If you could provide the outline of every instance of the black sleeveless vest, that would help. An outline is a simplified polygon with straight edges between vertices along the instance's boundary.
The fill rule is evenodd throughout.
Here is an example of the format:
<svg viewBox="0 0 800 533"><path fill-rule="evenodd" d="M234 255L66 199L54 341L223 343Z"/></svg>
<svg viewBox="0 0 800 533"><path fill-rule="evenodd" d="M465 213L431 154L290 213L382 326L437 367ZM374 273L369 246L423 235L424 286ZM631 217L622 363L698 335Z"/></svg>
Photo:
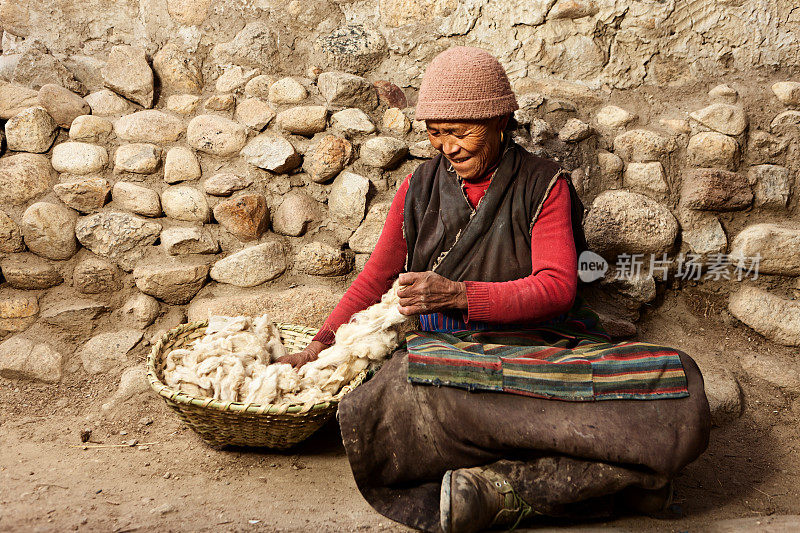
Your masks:
<svg viewBox="0 0 800 533"><path fill-rule="evenodd" d="M559 177L566 177L570 193L573 236L578 254L587 248L582 223L584 209L567 172L555 162L534 156L508 138L501 148L503 155L488 189L474 211L469 204L455 173L447 160L440 154L419 166L412 175L405 200L404 231L408 252L406 266L407 271L433 271L454 281L508 281L528 276L532 273L531 256L531 230L537 219L547 195Z"/></svg>

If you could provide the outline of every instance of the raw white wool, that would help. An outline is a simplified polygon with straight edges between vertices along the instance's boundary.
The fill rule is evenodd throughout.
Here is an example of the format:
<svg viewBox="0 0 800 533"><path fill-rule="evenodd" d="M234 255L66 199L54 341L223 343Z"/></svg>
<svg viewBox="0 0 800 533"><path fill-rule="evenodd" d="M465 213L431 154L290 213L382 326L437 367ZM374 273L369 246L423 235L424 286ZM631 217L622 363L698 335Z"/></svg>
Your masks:
<svg viewBox="0 0 800 533"><path fill-rule="evenodd" d="M352 317L351 321L338 329L335 344L320 353L318 359L297 370L287 364L273 362L287 351L280 341L279 329L265 316L253 319L246 317L211 317L204 336L185 348L173 350L167 355L164 379L167 384L193 396L248 403L267 404L313 404L329 400L364 369L376 368L396 349L405 333L414 327L413 321L398 311L397 281L378 303Z"/></svg>

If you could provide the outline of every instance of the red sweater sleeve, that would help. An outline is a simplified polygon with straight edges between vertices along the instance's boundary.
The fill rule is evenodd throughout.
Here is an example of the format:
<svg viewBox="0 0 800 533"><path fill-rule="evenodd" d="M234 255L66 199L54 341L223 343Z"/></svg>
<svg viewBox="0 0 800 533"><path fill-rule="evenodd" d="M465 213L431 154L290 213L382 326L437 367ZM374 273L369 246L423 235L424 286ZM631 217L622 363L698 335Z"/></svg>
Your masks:
<svg viewBox="0 0 800 533"><path fill-rule="evenodd" d="M577 261L571 222L571 203L568 185L564 179L558 179L545 201L531 234L531 245L532 273L528 277L506 282L488 282L466 281L468 306L467 320L501 323L521 323L544 321L566 312L573 304L577 287Z"/></svg>
<svg viewBox="0 0 800 533"><path fill-rule="evenodd" d="M410 174L400 186L391 204L387 218L374 250L362 270L345 293L314 339L329 345L334 343L337 328L349 320L353 314L366 308L379 301L381 297L390 287L396 277L404 270L407 251L406 243L402 229L405 198L409 185Z"/></svg>

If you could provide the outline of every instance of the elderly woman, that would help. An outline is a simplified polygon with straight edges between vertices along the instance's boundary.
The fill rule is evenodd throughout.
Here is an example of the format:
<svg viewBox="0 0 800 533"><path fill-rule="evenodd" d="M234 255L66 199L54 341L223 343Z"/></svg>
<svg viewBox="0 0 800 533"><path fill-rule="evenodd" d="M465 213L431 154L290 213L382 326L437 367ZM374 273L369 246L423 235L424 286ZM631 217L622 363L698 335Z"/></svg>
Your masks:
<svg viewBox="0 0 800 533"><path fill-rule="evenodd" d="M387 517L419 529L464 532L514 524L531 515L599 516L621 502L636 510L657 512L670 503L672 476L701 453L708 443L709 413L701 376L692 359L677 350L636 342L613 344L594 314L577 294L577 254L587 247L581 225L583 207L566 172L554 162L531 155L512 141L509 128L518 105L505 72L495 57L477 48L455 47L437 56L424 74L415 117L425 121L430 142L441 154L419 166L399 187L374 253L308 348L284 359L297 366L311 360L334 339L334 331L354 313L376 302L399 275L401 313L419 316L420 330L407 336L407 343L370 380L342 399L339 416L344 445L359 489L372 506Z"/></svg>

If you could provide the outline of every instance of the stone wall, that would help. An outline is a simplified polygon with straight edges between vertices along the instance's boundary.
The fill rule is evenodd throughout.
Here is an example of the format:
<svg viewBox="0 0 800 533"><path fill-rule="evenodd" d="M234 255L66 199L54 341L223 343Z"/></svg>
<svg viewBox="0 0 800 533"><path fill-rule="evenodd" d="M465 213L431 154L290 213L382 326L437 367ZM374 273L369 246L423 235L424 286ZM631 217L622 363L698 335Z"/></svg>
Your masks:
<svg viewBox="0 0 800 533"><path fill-rule="evenodd" d="M731 315L778 343L800 346L800 227L797 223L800 134L800 84L789 81L798 74L800 10L777 1L679 2L594 2L582 0L317 2L221 1L90 1L0 0L0 23L4 29L0 61L0 113L4 134L0 175L0 375L58 381L64 372L97 374L131 365L131 351L178 323L216 313L272 313L279 320L318 326L371 253L397 185L418 163L433 154L422 124L412 120L420 74L433 54L455 43L486 46L502 59L514 81L520 103L516 139L532 152L559 160L568 170L588 210L584 226L592 248L613 264L628 253L669 259L669 267L653 276L646 267L630 280L602 279L585 290L608 326L618 337L633 334L641 306L653 303L664 288L700 283L729 298ZM761 257L759 278L741 281L705 275L721 257ZM679 280L679 260L691 256L706 270L698 281Z"/></svg>

